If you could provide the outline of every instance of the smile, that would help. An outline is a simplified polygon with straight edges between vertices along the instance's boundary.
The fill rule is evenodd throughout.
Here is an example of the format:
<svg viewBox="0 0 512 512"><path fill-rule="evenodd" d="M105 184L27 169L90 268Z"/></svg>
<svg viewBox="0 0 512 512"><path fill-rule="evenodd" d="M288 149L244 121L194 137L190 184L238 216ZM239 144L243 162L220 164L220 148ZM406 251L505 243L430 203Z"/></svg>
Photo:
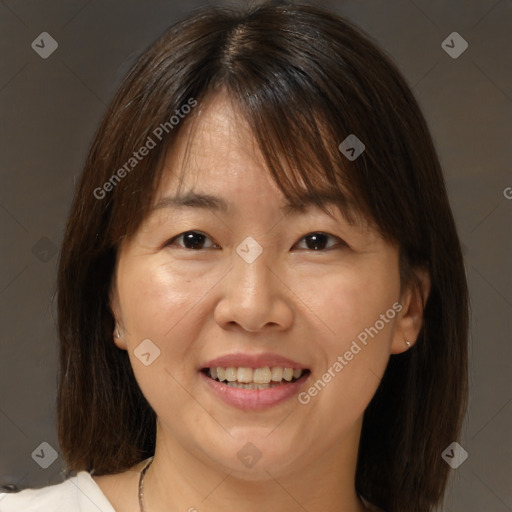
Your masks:
<svg viewBox="0 0 512 512"><path fill-rule="evenodd" d="M274 366L274 367L265 366L257 368L243 367L220 367L202 368L200 374L204 381L217 398L234 407L247 410L259 410L276 405L298 394L311 372L307 369Z"/></svg>

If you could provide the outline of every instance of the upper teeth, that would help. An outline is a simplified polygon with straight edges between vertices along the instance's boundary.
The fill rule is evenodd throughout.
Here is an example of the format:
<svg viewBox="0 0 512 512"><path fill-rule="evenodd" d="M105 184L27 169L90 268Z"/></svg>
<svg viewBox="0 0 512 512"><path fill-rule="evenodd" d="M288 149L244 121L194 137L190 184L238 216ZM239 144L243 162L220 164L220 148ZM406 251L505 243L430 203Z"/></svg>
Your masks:
<svg viewBox="0 0 512 512"><path fill-rule="evenodd" d="M232 382L266 384L272 382L279 382L283 380L290 381L294 378L299 379L304 370L298 369L278 367L266 367L254 369L246 367L226 367L228 368L218 367L209 369L209 374L211 378L221 381L227 380L228 382Z"/></svg>

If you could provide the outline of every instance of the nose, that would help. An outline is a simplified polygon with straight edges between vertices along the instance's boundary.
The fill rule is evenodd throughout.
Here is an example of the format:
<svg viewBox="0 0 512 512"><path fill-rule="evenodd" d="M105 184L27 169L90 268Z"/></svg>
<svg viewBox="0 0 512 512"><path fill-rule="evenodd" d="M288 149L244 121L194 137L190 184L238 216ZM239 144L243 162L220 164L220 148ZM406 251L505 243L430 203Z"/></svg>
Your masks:
<svg viewBox="0 0 512 512"><path fill-rule="evenodd" d="M241 328L249 332L265 332L269 329L273 330L287 330L293 323L294 309L292 300L293 294L285 282L276 265L272 266L271 258L263 252L255 261L249 263L234 253L232 267L222 282L222 295L215 309L215 320L223 329Z"/></svg>

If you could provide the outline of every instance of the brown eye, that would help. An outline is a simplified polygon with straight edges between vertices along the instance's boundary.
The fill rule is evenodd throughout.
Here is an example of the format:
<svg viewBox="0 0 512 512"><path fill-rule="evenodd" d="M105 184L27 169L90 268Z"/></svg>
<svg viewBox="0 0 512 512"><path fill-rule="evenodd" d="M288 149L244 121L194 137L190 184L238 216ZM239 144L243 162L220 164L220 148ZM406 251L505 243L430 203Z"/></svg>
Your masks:
<svg viewBox="0 0 512 512"><path fill-rule="evenodd" d="M166 245L168 246L173 245L176 241L181 239L183 240L182 244L177 244L181 247L186 249L199 250L204 248L205 241L210 239L206 235L200 232L196 231L187 231L171 239ZM211 245L217 247L214 243ZM210 246L205 248L211 248Z"/></svg>
<svg viewBox="0 0 512 512"><path fill-rule="evenodd" d="M336 245L336 243L331 245L327 247L329 239L333 240L337 240L341 243L337 245L339 245L347 247L347 245L344 241L339 238L329 234L321 232L315 232L307 235L302 238L301 241L304 240L307 250L320 251L324 251L329 249Z"/></svg>

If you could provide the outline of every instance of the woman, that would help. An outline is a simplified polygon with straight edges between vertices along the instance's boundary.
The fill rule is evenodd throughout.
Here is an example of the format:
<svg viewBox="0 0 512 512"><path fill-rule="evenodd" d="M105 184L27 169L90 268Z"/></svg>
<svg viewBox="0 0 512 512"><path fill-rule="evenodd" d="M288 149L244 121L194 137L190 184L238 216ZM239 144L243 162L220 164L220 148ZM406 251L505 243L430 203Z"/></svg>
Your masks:
<svg viewBox="0 0 512 512"><path fill-rule="evenodd" d="M173 26L142 55L118 91L96 135L78 185L63 243L58 280L59 332L61 342L58 429L61 454L72 477L60 484L5 497L0 510L52 510L66 502L66 510L145 511L295 510L429 512L442 501L449 470L440 453L458 437L466 404L467 287L461 250L437 155L420 109L396 67L365 35L345 20L314 6L266 3L243 13L210 7Z"/></svg>

